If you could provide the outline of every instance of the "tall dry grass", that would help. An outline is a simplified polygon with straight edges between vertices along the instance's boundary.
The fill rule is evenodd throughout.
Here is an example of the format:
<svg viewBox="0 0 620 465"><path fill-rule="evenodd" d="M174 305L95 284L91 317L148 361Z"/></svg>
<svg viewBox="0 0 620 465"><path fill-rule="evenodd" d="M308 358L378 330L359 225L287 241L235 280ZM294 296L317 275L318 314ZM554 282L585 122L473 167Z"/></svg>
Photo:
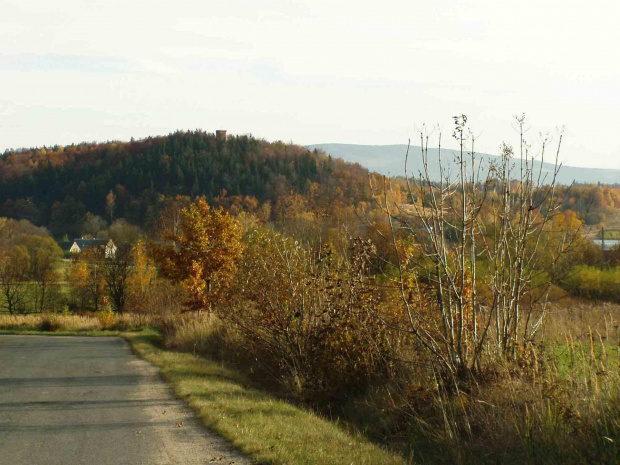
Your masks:
<svg viewBox="0 0 620 465"><path fill-rule="evenodd" d="M620 328L620 304L607 302L599 302L580 299L566 299L550 305L542 336L547 343L565 343L567 335L579 341L587 340L591 331L595 334L600 334L603 339L609 343L619 344Z"/></svg>
<svg viewBox="0 0 620 465"><path fill-rule="evenodd" d="M11 315L0 315L0 330L37 331L60 332L86 332L111 330L116 331L127 331L136 330L146 326L154 326L158 321L150 315L132 314L115 314L102 312L82 315L49 314Z"/></svg>
<svg viewBox="0 0 620 465"><path fill-rule="evenodd" d="M226 324L213 313L185 313L187 314L168 315L158 320L158 327L162 334L165 347L176 351L187 352L205 357L218 362L224 362L239 368L242 372L254 374L257 381L265 380L260 371L260 364L257 364L254 356L246 350L247 345L244 341L242 335L232 327Z"/></svg>
<svg viewBox="0 0 620 465"><path fill-rule="evenodd" d="M620 349L617 334L617 323L620 319L620 305L573 300L566 300L551 306L547 324L536 345L521 350L520 358L512 362L496 360L478 377L452 384L432 376L432 370L409 367L409 374L401 373L402 378L384 386L373 395L348 407L348 412L370 435L412 454L417 463L620 463Z"/></svg>

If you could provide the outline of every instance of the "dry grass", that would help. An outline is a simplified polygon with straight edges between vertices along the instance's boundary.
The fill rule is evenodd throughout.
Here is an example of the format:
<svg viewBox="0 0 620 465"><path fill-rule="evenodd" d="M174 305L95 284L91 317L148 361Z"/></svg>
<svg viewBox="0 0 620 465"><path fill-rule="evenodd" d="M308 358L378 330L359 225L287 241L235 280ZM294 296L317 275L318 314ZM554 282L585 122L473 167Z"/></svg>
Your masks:
<svg viewBox="0 0 620 465"><path fill-rule="evenodd" d="M178 316L163 318L161 326L165 341L166 346L181 351L204 355L215 355L221 351L226 336L229 332L220 319L211 313L204 313L202 314L189 314Z"/></svg>
<svg viewBox="0 0 620 465"><path fill-rule="evenodd" d="M84 333L98 331L130 331L154 324L153 318L146 315L125 314L121 315L116 315L109 313L98 313L100 314L76 315L52 314L10 315L0 315L0 330L7 331L32 331Z"/></svg>
<svg viewBox="0 0 620 465"><path fill-rule="evenodd" d="M565 343L568 336L575 340L584 341L589 339L590 332L601 336L603 340L609 343L620 344L620 304L605 302L598 302L579 299L566 299L558 303L551 304L542 335L547 344Z"/></svg>
<svg viewBox="0 0 620 465"><path fill-rule="evenodd" d="M393 436L402 436L419 463L620 463L620 360L617 327L620 317L620 305L573 300L567 300L552 306L544 332L537 346L531 347L512 363L497 361L488 365L482 376L459 383L458 388L411 375L381 399L371 399L374 415L392 428ZM378 411L388 412L377 415Z"/></svg>

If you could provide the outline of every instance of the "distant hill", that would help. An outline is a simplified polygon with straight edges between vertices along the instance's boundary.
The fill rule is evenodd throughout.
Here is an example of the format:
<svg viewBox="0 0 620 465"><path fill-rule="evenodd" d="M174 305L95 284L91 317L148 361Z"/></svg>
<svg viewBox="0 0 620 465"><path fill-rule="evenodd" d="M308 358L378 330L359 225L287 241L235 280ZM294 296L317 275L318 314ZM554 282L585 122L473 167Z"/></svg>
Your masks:
<svg viewBox="0 0 620 465"><path fill-rule="evenodd" d="M363 145L329 143L306 146L311 150L319 149L334 157L341 158L347 161L357 163L371 170L376 171L384 175L397 176L405 176L405 155L407 151L407 145ZM593 184L620 184L620 170L612 169L580 168L568 166L562 166L558 178L558 183L566 185L573 183L571 182ZM409 149L409 160L407 170L410 175L417 175L422 168L422 162L421 147L412 145ZM438 155L437 149L429 149L429 170L433 180L439 180ZM455 150L443 149L442 154L445 161L452 164L447 166L455 173L456 165L453 161ZM500 158L496 155L478 154L486 166ZM543 163L543 172L550 178L554 166L549 163Z"/></svg>

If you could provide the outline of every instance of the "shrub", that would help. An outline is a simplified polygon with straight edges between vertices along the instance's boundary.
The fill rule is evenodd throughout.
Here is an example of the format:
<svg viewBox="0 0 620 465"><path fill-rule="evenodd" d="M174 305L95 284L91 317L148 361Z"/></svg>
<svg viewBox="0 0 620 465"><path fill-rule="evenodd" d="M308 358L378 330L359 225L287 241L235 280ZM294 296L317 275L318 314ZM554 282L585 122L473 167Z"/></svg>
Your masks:
<svg viewBox="0 0 620 465"><path fill-rule="evenodd" d="M345 260L327 245L315 251L302 246L292 239L268 230L259 230L249 234L247 247L243 254L231 296L217 311L222 320L233 324L243 335L248 350L264 368L278 379L288 392L303 399L333 399L345 393L362 390L373 381L384 376L390 366L382 356L389 346L389 334L376 312L378 291L368 284L366 273L370 244L357 240L351 250L351 259Z"/></svg>
<svg viewBox="0 0 620 465"><path fill-rule="evenodd" d="M580 265L575 267L570 275L564 280L563 285L568 291L577 296L592 299L597 299L615 301L620 302L620 268L601 269L585 265Z"/></svg>
<svg viewBox="0 0 620 465"><path fill-rule="evenodd" d="M95 315L100 324L102 329L107 330L105 329L110 329L114 326L116 321L114 312L108 310L108 311L99 312Z"/></svg>

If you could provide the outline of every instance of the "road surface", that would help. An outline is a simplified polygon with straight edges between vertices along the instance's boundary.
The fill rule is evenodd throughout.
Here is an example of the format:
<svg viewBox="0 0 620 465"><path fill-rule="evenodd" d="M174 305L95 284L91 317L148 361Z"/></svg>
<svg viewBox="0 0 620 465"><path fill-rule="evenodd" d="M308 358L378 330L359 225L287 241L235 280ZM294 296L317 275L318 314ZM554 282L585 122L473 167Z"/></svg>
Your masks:
<svg viewBox="0 0 620 465"><path fill-rule="evenodd" d="M252 462L230 448L226 442L202 428L184 403L174 399L169 389L161 379L155 367L133 355L126 341L120 338L107 337L7 336L0 335L0 463L14 465L60 465L203 464L244 465Z"/></svg>

